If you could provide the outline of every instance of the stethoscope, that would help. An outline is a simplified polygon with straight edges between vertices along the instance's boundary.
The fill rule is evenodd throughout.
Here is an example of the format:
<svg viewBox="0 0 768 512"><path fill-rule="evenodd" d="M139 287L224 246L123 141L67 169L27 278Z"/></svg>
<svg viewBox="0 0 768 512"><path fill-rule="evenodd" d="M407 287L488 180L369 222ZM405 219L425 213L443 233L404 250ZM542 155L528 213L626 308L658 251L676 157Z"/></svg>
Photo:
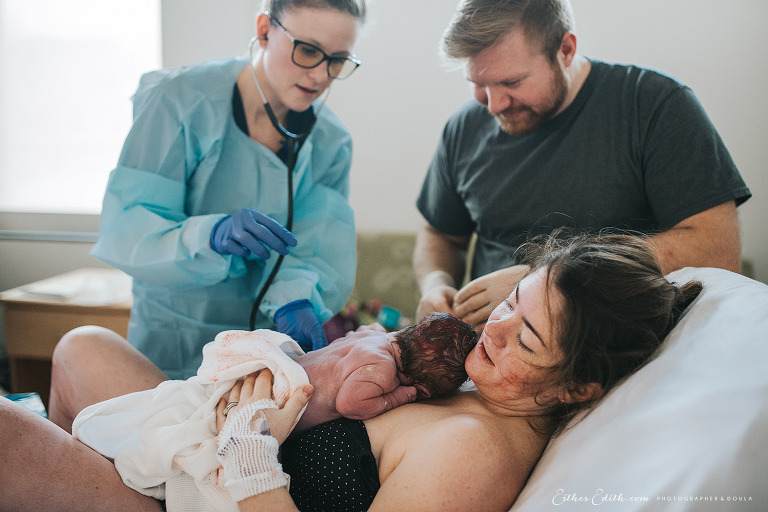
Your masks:
<svg viewBox="0 0 768 512"><path fill-rule="evenodd" d="M308 137L321 110L324 106L330 91L330 86L326 89L325 97L315 113L315 119L304 133L293 133L281 124L268 101L258 81L253 63L253 50L256 43L260 38L255 36L249 43L248 53L249 57L249 70L261 98L263 105L273 127L283 136L287 139L287 156L285 161L287 168L287 177L288 215L285 227L288 231L292 231L294 208L293 183L293 172L295 168L298 153L302 143ZM259 307L266 293L273 282L281 266L285 255L281 254L254 302L251 311L249 324L250 330L254 330ZM261 38L266 40L266 35Z"/></svg>

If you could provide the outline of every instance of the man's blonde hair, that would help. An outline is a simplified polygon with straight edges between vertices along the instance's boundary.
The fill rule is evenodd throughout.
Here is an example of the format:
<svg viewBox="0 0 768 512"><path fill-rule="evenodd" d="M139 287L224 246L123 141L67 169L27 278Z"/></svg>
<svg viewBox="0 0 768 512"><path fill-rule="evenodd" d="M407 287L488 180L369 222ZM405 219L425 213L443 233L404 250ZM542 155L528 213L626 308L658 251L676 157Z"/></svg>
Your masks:
<svg viewBox="0 0 768 512"><path fill-rule="evenodd" d="M538 46L540 50L551 62L555 62L564 34L575 31L575 24L571 5L568 0L463 0L442 37L442 49L446 57L460 60L472 58L484 50L492 46L513 30L522 29L529 42Z"/></svg>

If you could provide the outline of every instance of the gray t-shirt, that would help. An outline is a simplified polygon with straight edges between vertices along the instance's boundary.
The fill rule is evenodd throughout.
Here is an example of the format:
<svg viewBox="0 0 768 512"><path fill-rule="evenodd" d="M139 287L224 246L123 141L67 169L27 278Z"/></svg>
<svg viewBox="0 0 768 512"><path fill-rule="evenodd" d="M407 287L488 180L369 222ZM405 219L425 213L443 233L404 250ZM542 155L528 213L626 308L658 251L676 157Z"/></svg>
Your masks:
<svg viewBox="0 0 768 512"><path fill-rule="evenodd" d="M435 229L449 235L479 234L471 274L474 278L513 264L513 250L529 238L565 226L584 231L610 227L652 234L668 229L684 219L732 199L739 205L752 196L725 146L695 95L686 85L658 72L633 66L617 65L592 60L592 70L570 107L529 135L515 136L504 133L485 107L473 100L456 111L447 122L417 200L417 207Z"/></svg>

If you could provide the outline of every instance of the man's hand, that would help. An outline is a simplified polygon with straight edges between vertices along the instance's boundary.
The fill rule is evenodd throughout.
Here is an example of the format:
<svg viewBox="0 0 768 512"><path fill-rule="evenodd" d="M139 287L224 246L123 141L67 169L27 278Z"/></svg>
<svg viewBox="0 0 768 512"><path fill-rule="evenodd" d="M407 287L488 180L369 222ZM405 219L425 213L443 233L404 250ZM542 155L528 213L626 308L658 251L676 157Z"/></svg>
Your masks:
<svg viewBox="0 0 768 512"><path fill-rule="evenodd" d="M457 292L453 298L453 313L463 321L474 326L477 331L481 332L490 314L497 305L507 298L516 285L529 272L529 267L525 265L518 265L505 268L480 277L470 282Z"/></svg>
<svg viewBox="0 0 768 512"><path fill-rule="evenodd" d="M449 274L443 271L434 271L427 275L424 279L421 286L422 294L417 310L416 317L417 322L427 315L434 312L442 312L454 314L453 307L454 297L458 291L455 286L455 282Z"/></svg>

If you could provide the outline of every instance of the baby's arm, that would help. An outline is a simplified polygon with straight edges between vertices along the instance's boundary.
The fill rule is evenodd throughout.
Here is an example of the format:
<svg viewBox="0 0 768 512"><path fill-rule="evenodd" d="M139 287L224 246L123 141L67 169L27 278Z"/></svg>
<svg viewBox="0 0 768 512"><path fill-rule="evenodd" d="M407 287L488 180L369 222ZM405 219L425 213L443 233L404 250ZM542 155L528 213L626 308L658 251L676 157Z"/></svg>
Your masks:
<svg viewBox="0 0 768 512"><path fill-rule="evenodd" d="M347 418L363 420L371 418L401 405L415 401L417 396L417 391L415 387L401 384L395 364L380 364L364 365L350 374L341 385L336 400L336 408L339 414Z"/></svg>

